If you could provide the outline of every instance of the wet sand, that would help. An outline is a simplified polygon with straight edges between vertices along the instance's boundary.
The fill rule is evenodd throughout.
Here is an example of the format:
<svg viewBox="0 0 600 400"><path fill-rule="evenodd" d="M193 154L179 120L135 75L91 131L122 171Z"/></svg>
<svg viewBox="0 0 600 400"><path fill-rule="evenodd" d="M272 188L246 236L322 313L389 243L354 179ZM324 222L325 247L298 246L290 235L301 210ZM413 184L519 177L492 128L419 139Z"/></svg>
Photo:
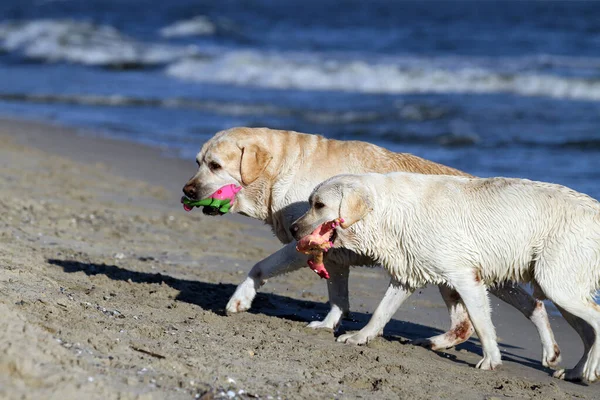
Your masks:
<svg viewBox="0 0 600 400"><path fill-rule="evenodd" d="M338 332L308 330L304 325L328 312L325 283L307 268L269 281L248 313L225 317L225 303L254 263L280 247L267 226L240 216L208 217L199 212L185 213L179 205L180 189L194 171L195 163L162 156L158 149L90 136L79 136L73 129L34 122L0 120L0 316L0 398L101 398L105 399L152 398L373 398L450 399L533 398L546 399L597 398L600 388L554 380L540 362L541 346L534 327L517 311L492 298L495 320L505 364L496 372L474 370L481 351L476 337L452 350L435 352L409 344L409 339L437 334L449 326L447 311L435 287L425 289L408 300L385 330L385 336L362 348L334 342L335 335L364 326L383 294L388 280L379 269L353 268L350 289L352 314ZM583 349L577 336L560 316L550 318L567 367L575 365Z"/></svg>

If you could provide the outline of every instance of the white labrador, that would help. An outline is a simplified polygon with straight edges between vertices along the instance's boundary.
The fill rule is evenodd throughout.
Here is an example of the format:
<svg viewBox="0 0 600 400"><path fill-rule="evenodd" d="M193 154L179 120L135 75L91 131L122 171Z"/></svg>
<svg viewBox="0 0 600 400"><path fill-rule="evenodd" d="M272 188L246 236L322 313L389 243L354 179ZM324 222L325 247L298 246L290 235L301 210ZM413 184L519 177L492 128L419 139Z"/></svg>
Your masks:
<svg viewBox="0 0 600 400"><path fill-rule="evenodd" d="M310 210L291 226L301 249L311 248L306 237L323 223L339 218L345 219L341 225L328 232L319 234L339 247L366 255L381 263L400 285L410 292L429 283L450 285L460 294L483 347L483 357L476 368L493 369L502 363L491 318L486 286L508 281L533 283L536 296L544 296L555 303L565 318L580 335L585 347L585 354L574 369L557 371L554 376L569 380L585 379L592 382L600 378L600 307L594 301L594 295L600 287L600 202L563 186L526 180L501 178L483 179L403 173L342 175L327 180L315 189L309 198Z"/></svg>

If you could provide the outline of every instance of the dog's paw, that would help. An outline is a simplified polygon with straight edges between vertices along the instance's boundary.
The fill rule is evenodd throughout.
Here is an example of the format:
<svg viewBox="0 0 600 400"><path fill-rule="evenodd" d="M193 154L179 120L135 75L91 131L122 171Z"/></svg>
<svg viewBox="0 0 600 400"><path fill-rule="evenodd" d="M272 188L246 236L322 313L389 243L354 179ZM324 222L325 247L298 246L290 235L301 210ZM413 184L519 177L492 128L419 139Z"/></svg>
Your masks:
<svg viewBox="0 0 600 400"><path fill-rule="evenodd" d="M565 380L566 372L568 370L564 369L558 369L560 370L556 370L553 374L553 377L557 379L564 380Z"/></svg>
<svg viewBox="0 0 600 400"><path fill-rule="evenodd" d="M335 330L337 327L337 325L332 323L326 319L322 321L314 321L308 324L306 328L319 329L326 329Z"/></svg>
<svg viewBox="0 0 600 400"><path fill-rule="evenodd" d="M373 335L360 331L358 332L350 333L341 335L337 337L336 341L343 343L357 345L366 345L377 336Z"/></svg>
<svg viewBox="0 0 600 400"><path fill-rule="evenodd" d="M333 306L330 311L325 318L321 321L313 321L307 325L308 328L317 329L329 329L334 331L340 326L341 320L345 313L340 310L340 308Z"/></svg>
<svg viewBox="0 0 600 400"><path fill-rule="evenodd" d="M238 313L246 311L250 308L253 300L256 295L256 291L254 288L254 283L251 278L247 278L243 283L238 286L235 292L227 304L226 309L226 313L231 314Z"/></svg>
<svg viewBox="0 0 600 400"><path fill-rule="evenodd" d="M593 351L588 355L588 359L582 367L580 362L574 369L565 369L557 370L553 375L555 378L567 381L578 382L586 381L590 383L600 380L600 359L594 356Z"/></svg>
<svg viewBox="0 0 600 400"><path fill-rule="evenodd" d="M492 357L488 355L485 355L482 360L479 361L476 366L477 369L486 370L494 370L503 363L501 361L499 358Z"/></svg>
<svg viewBox="0 0 600 400"><path fill-rule="evenodd" d="M562 380L573 382L582 382L583 378L582 371L576 368L572 369L561 369L554 372L553 377Z"/></svg>
<svg viewBox="0 0 600 400"><path fill-rule="evenodd" d="M227 314L231 314L240 313L246 311L250 308L251 304L243 299L231 298L228 303L226 307L226 310Z"/></svg>
<svg viewBox="0 0 600 400"><path fill-rule="evenodd" d="M416 339L410 342L411 344L424 347L429 348L433 350L442 350L451 348L467 340L469 336L466 337L462 336L456 335L448 331L447 333L427 338Z"/></svg>
<svg viewBox="0 0 600 400"><path fill-rule="evenodd" d="M542 363L544 367L550 368L554 368L560 363L562 359L560 350L557 344L554 344L550 352L544 348L543 350Z"/></svg>

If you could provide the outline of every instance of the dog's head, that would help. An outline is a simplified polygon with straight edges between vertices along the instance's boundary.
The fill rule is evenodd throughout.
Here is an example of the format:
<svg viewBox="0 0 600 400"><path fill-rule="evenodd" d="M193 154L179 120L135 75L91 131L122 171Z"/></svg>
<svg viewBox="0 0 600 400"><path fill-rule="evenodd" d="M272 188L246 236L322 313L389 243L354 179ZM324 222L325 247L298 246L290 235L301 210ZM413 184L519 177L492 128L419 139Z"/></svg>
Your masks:
<svg viewBox="0 0 600 400"><path fill-rule="evenodd" d="M326 239L333 243L333 247L344 247L352 250L356 241L356 230L352 228L373 210L374 196L370 188L365 182L364 176L354 175L338 175L322 183L315 188L309 199L309 210L301 217L291 225L290 230L295 239L299 240L318 231L320 227L332 221L339 221L339 225L335 224L333 230L321 229L324 235L329 235Z"/></svg>
<svg viewBox="0 0 600 400"><path fill-rule="evenodd" d="M244 213L256 218L261 218L257 213L259 206L254 203L263 201L264 193L268 183L269 175L267 171L272 162L273 156L266 145L268 141L267 134L264 129L238 128L234 128L218 133L203 146L196 158L198 169L196 173L186 184L183 189L184 194L191 200L198 200L206 198L223 186L234 184L242 187L242 191L238 193L232 207L231 211Z"/></svg>

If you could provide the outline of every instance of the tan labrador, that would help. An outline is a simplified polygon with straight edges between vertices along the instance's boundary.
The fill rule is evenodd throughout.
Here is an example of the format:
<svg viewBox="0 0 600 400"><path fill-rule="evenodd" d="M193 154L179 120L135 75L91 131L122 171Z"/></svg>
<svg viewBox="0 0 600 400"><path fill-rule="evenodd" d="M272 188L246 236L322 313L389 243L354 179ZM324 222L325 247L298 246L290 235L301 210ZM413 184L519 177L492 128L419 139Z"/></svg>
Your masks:
<svg viewBox="0 0 600 400"><path fill-rule="evenodd" d="M219 132L203 146L197 157L198 170L183 189L186 196L194 200L206 198L222 186L235 183L243 188L237 195L231 211L261 220L270 225L274 233L286 246L255 265L244 282L239 285L226 307L228 313L238 313L249 309L258 289L270 278L307 266L307 256L296 251L290 225L308 210L308 196L319 183L338 174L401 171L432 174L469 176L460 171L408 154L396 153L366 142L329 140L321 136L261 128L247 128L241 127ZM349 312L348 279L350 266L376 265L373 260L339 248L328 253L325 263L331 277L327 282L331 309L323 321L312 321L308 327L337 329L343 316ZM492 293L518 309L534 323L540 335L543 349L542 363L548 367L560 362L560 352L553 335L543 303L535 300L520 287L510 286L492 289ZM451 319L451 329L443 334L414 342L435 349L449 348L467 340L474 330L463 303L457 293L444 285L439 285L440 291L449 310ZM338 341L356 344L364 344L382 333L384 327L410 292L392 279L385 295L368 324L359 332L338 336Z"/></svg>

